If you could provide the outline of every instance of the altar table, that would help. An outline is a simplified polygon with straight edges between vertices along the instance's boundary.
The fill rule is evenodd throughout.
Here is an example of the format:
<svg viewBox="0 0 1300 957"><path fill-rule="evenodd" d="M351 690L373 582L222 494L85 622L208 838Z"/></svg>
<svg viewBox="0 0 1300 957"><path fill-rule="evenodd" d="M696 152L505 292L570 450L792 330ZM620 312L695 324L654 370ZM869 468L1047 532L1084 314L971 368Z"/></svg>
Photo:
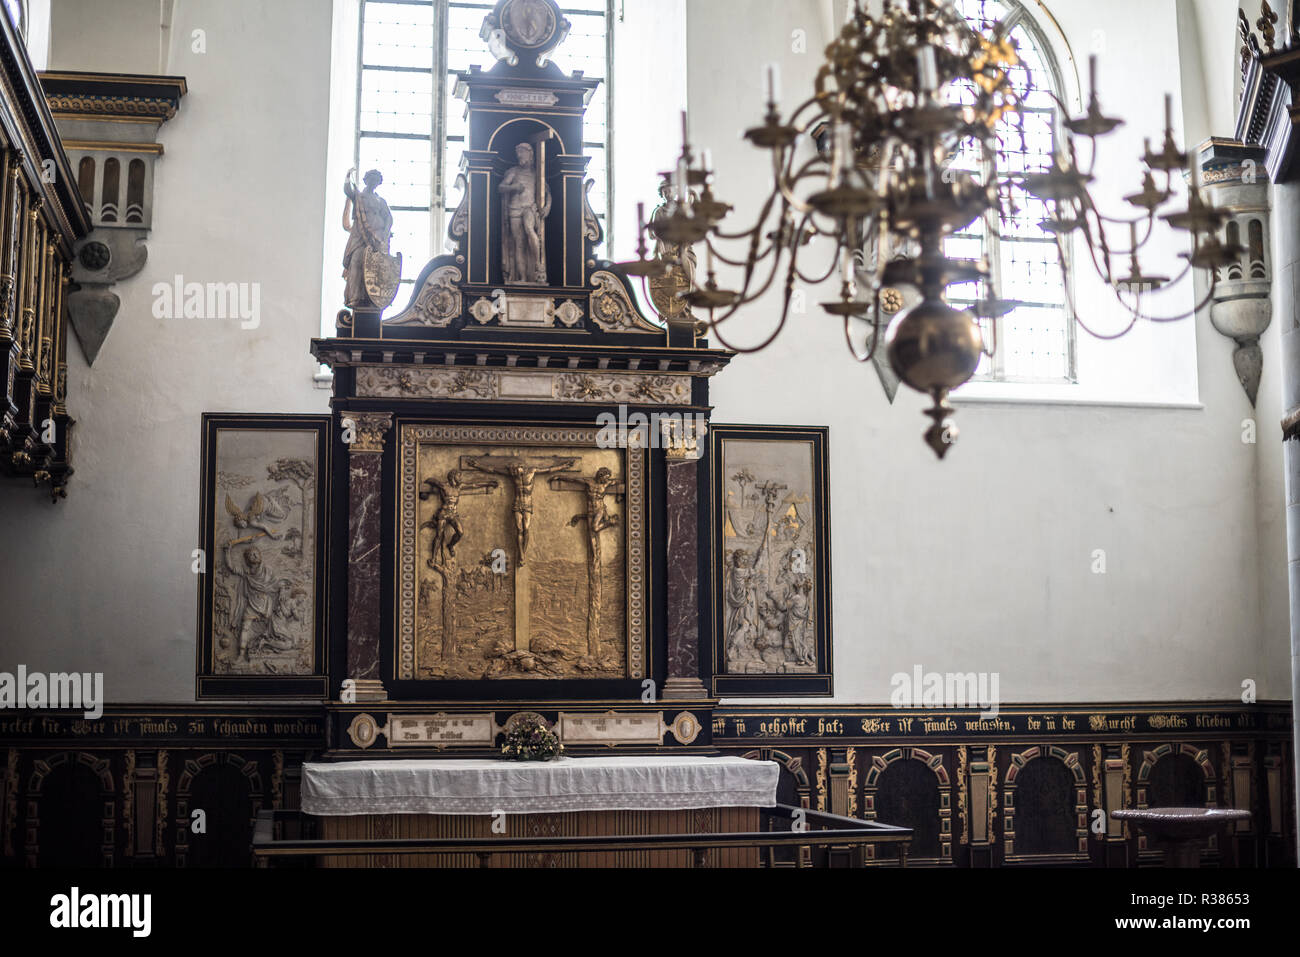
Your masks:
<svg viewBox="0 0 1300 957"><path fill-rule="evenodd" d="M758 808L775 805L779 767L775 762L729 757L619 755L534 762L478 759L378 760L303 765L302 811L320 817L324 839L544 837L732 833L758 830ZM623 851L505 854L496 866L536 867L543 866L618 867L690 866L687 850ZM463 856L441 854L394 856L380 855L324 861L328 866L477 866ZM735 848L722 851L714 866L753 867L758 865L757 849Z"/></svg>

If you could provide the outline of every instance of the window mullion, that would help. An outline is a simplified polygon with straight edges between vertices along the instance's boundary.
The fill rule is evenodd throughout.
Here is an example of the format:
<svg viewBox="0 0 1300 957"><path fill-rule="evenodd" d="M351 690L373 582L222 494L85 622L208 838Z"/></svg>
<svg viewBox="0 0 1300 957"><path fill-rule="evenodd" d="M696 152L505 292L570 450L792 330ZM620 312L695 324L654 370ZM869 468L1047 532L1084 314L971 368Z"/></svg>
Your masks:
<svg viewBox="0 0 1300 957"><path fill-rule="evenodd" d="M433 29L432 45L431 80L436 88L431 91L433 111L430 147L431 153L430 246L431 258L441 253L447 191L446 181L450 171L445 168L446 117L447 111L447 56L449 0L438 0Z"/></svg>
<svg viewBox="0 0 1300 957"><path fill-rule="evenodd" d="M990 280L986 285L986 298L992 298L995 292L999 298L1004 297L1003 270L1001 240L1001 224L999 215L995 211L985 217L984 231L985 235L985 248L990 274ZM992 320L995 342L997 347L991 359L992 378L1000 380L1005 377L1005 365L1006 349L1002 347L1006 341L1005 316L997 315ZM987 183L994 176L995 170L994 162L985 157L981 161L984 168L984 176Z"/></svg>
<svg viewBox="0 0 1300 957"><path fill-rule="evenodd" d="M352 168L356 169L360 164L360 146L362 123L362 101L364 77L365 23L366 4L364 0L358 4L358 40L355 94L354 128L357 132L354 138L354 146Z"/></svg>
<svg viewBox="0 0 1300 957"><path fill-rule="evenodd" d="M604 172L605 206L606 211L614 210L615 194L615 186L612 168L614 152L614 98L613 84L615 60L615 0L607 0L605 22L606 55L605 82L606 87L605 91L606 113L604 135L604 154L605 168ZM612 237L613 217L609 216L603 220L605 256L613 258L613 241Z"/></svg>

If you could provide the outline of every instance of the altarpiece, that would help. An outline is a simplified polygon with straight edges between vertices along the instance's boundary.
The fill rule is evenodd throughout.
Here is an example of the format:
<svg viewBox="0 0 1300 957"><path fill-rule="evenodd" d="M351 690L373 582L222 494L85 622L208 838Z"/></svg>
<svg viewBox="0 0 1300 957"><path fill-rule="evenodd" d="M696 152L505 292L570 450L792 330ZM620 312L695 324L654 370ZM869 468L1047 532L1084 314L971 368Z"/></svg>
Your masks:
<svg viewBox="0 0 1300 957"><path fill-rule="evenodd" d="M569 749L613 745L639 749L708 749L711 723L710 658L699 627L710 615L707 457L708 382L733 355L699 340L693 324L647 318L626 275L598 255L604 228L591 207L582 120L599 80L565 72L550 57L568 30L563 13L552 0L502 0L487 16L481 34L498 62L458 74L454 88L466 114L467 140L457 181L462 191L448 229L448 251L423 267L407 304L389 309L400 265L389 245L378 175L350 181L346 309L339 314L337 336L313 341L312 352L334 372L330 596L331 756L488 754L511 717L532 711L561 732Z"/></svg>

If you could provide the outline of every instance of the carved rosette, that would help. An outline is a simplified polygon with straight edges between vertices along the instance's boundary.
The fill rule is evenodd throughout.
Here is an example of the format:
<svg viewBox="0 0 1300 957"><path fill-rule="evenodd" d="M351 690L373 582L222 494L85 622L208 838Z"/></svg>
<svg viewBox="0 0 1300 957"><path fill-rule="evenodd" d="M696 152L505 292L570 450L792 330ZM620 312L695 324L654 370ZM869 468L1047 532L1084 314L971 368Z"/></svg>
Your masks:
<svg viewBox="0 0 1300 957"><path fill-rule="evenodd" d="M351 421L355 428L355 439L349 446L350 453L383 453L385 436L392 425L392 416L388 413L344 413L344 422Z"/></svg>
<svg viewBox="0 0 1300 957"><path fill-rule="evenodd" d="M420 325L438 328L445 327L462 314L462 295L459 284L463 276L460 267L453 265L445 265L433 270L425 281L415 299L407 309L385 322L386 325Z"/></svg>

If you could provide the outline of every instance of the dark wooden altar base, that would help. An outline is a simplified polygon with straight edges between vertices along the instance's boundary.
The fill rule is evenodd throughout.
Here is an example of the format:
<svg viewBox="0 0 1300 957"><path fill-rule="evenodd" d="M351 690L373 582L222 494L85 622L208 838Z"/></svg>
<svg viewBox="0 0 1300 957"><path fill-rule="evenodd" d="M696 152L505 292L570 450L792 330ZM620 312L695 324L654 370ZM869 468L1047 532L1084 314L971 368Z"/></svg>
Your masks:
<svg viewBox="0 0 1300 957"><path fill-rule="evenodd" d="M506 819L507 834L492 834L492 817L457 815L365 815L320 817L320 837L325 840L418 839L532 837L619 836L665 834L709 834L759 831L759 809L754 807L728 807L671 811L595 811L510 815ZM550 867L603 868L682 868L692 866L692 852L686 849L540 853L508 853L493 856L491 867L531 868ZM393 855L377 854L347 857L322 857L322 867L412 867L416 868L479 867L481 862L472 854L430 854ZM725 868L758 868L759 848L723 848L710 851L709 866Z"/></svg>

